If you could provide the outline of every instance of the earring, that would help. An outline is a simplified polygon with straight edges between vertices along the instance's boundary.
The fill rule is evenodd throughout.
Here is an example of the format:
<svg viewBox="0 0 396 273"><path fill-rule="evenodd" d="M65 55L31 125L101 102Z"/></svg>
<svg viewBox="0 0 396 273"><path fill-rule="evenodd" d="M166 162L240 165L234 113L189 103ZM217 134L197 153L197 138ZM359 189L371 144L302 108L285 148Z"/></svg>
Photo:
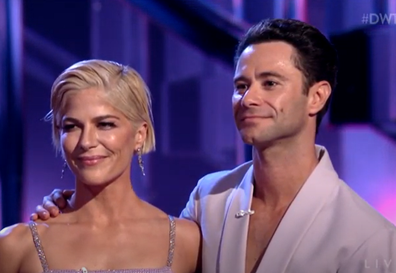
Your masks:
<svg viewBox="0 0 396 273"><path fill-rule="evenodd" d="M142 152L141 148L138 148L137 153L138 151L138 162L139 166L141 169L143 176L145 176L144 167L142 157Z"/></svg>
<svg viewBox="0 0 396 273"><path fill-rule="evenodd" d="M63 179L65 171L66 170L67 164L66 160L65 160L62 168L61 175L61 179Z"/></svg>

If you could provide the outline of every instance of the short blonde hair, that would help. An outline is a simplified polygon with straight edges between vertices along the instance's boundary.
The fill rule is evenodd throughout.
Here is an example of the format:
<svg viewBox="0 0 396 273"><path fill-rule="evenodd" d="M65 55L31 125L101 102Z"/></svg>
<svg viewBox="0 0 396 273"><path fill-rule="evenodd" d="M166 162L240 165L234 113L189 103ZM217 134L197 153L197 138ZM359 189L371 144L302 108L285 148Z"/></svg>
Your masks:
<svg viewBox="0 0 396 273"><path fill-rule="evenodd" d="M79 62L73 65L60 74L53 84L51 91L51 111L47 114L46 119L52 121L52 140L56 150L60 152L60 132L59 124L63 109L65 105L64 97L67 92L82 90L90 88L98 88L104 91L111 105L127 117L133 125L143 122L147 122L147 136L141 152L145 154L155 150L155 138L152 115L151 97L150 92L146 84L137 71L127 66L111 61L93 59Z"/></svg>

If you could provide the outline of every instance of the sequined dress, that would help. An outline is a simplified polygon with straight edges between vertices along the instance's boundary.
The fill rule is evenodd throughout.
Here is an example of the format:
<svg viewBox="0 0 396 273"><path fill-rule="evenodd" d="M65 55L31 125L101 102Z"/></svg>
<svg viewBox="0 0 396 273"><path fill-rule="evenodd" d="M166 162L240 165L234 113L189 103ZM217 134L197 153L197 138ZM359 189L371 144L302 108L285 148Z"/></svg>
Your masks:
<svg viewBox="0 0 396 273"><path fill-rule="evenodd" d="M170 232L169 236L170 240L167 262L166 266L161 268L147 269L135 269L113 270L90 270L84 267L79 270L53 270L49 268L47 263L46 256L37 231L37 226L35 222L29 222L29 226L31 231L34 243L41 263L43 269L43 273L174 273L171 269L175 244L175 221L173 217L169 215L170 225Z"/></svg>

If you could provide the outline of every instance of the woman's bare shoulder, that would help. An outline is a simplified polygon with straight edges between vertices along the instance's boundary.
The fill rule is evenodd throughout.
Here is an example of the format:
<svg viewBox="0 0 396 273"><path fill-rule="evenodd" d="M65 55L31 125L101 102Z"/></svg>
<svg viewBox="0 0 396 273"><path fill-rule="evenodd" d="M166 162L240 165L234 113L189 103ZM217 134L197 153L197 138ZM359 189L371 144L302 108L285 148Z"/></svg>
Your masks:
<svg viewBox="0 0 396 273"><path fill-rule="evenodd" d="M30 229L28 223L19 223L14 225L6 227L0 231L0 248L6 245L10 247L14 248L13 246L16 242L20 242L24 241L24 239L31 235Z"/></svg>
<svg viewBox="0 0 396 273"><path fill-rule="evenodd" d="M26 247L30 247L33 239L32 229L36 231L40 234L44 232L48 229L52 222L57 222L53 221L47 220L49 221L38 221L32 222L20 223L10 226L3 228L0 232L0 252L3 248L7 250L11 250L15 249L16 251L21 252L21 248Z"/></svg>
<svg viewBox="0 0 396 273"><path fill-rule="evenodd" d="M28 250L32 241L32 237L30 229L28 223L20 223L5 228L0 231L0 272L18 272L20 266L22 262L23 258Z"/></svg>
<svg viewBox="0 0 396 273"><path fill-rule="evenodd" d="M179 241L180 240L200 241L200 229L197 223L194 222L189 220L172 216L173 221L174 220L176 228L176 233L177 237L180 237ZM147 211L146 215L149 215L156 219L160 219L162 221L168 221L170 216L163 211L157 207L154 206L149 203L145 202L145 203L147 207Z"/></svg>
<svg viewBox="0 0 396 273"><path fill-rule="evenodd" d="M191 247L196 246L198 249L201 239L201 232L200 228L197 223L193 221L185 219L178 218L174 218L176 227L175 230L177 236L179 240L183 242L183 244L187 247Z"/></svg>
<svg viewBox="0 0 396 273"><path fill-rule="evenodd" d="M191 236L194 232L196 235L200 235L200 229L197 223L193 221L186 219L182 218L178 218L174 217L175 222L178 230L183 233L190 233Z"/></svg>
<svg viewBox="0 0 396 273"><path fill-rule="evenodd" d="M201 243L201 232L198 224L192 221L185 219L175 218L175 232L176 236L175 241L176 250L179 254L179 259L185 262L187 267L185 272L194 272L198 269L200 265Z"/></svg>

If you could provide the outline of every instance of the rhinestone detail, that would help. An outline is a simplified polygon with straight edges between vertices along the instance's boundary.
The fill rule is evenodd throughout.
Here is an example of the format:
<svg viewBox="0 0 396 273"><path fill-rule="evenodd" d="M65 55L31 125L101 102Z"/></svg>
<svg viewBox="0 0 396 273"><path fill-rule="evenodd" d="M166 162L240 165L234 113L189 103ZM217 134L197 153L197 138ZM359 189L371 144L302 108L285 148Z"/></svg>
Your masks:
<svg viewBox="0 0 396 273"><path fill-rule="evenodd" d="M174 254L175 242L175 238L176 224L173 216L168 215L170 222L169 241L169 249L167 261L167 265L163 268L151 269L136 269L114 270L89 270L84 267L79 270L49 270L47 260L45 254L44 249L39 238L37 229L37 225L34 221L29 222L29 227L31 231L33 239L43 270L43 273L173 273L171 269Z"/></svg>

